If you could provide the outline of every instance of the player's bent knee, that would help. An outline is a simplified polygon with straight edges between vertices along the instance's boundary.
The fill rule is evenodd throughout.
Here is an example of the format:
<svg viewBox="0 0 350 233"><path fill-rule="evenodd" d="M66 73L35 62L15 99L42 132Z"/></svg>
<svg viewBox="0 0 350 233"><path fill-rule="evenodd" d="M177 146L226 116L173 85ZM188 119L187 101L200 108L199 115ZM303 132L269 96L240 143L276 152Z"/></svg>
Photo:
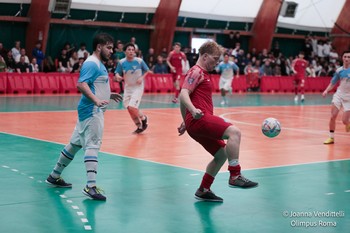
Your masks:
<svg viewBox="0 0 350 233"><path fill-rule="evenodd" d="M234 137L238 137L240 140L241 136L241 132L240 129L235 126L232 125L230 126L225 130L224 135L224 139L232 138Z"/></svg>

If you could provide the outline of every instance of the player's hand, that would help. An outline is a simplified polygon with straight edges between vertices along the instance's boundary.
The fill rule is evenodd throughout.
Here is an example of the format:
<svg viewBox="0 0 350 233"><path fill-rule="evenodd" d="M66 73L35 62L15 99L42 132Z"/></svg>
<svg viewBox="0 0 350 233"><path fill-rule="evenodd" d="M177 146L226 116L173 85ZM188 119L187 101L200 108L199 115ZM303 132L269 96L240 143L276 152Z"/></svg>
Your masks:
<svg viewBox="0 0 350 233"><path fill-rule="evenodd" d="M186 127L184 122L182 122L180 126L177 128L178 130L179 135L177 136L179 136L183 135L186 131Z"/></svg>
<svg viewBox="0 0 350 233"><path fill-rule="evenodd" d="M140 85L141 84L142 84L143 77L141 77L137 79L136 83Z"/></svg>
<svg viewBox="0 0 350 233"><path fill-rule="evenodd" d="M175 67L172 67L171 70L173 73L176 73L176 71Z"/></svg>
<svg viewBox="0 0 350 233"><path fill-rule="evenodd" d="M121 82L123 79L121 76L117 75L115 75L113 79L113 80L117 82Z"/></svg>
<svg viewBox="0 0 350 233"><path fill-rule="evenodd" d="M121 102L123 98L120 94L116 93L111 93L110 98L111 99L118 103L119 102Z"/></svg>
<svg viewBox="0 0 350 233"><path fill-rule="evenodd" d="M323 97L325 97L328 93L329 92L325 90L322 94Z"/></svg>
<svg viewBox="0 0 350 233"><path fill-rule="evenodd" d="M108 104L110 102L106 100L99 100L94 104L98 107L103 107L103 106Z"/></svg>
<svg viewBox="0 0 350 233"><path fill-rule="evenodd" d="M194 119L199 119L205 114L199 109L194 109L191 113Z"/></svg>

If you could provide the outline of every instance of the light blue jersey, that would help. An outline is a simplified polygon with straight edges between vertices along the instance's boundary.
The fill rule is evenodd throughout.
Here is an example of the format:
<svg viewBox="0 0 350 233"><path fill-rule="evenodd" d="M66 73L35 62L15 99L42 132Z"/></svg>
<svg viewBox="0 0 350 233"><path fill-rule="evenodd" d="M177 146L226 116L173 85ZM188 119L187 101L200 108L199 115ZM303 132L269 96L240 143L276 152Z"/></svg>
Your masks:
<svg viewBox="0 0 350 233"><path fill-rule="evenodd" d="M343 65L342 67L338 68L335 73L331 81L332 85L335 85L339 80L340 82L340 84L338 88L337 87L337 92L342 95L350 95L350 68L344 69Z"/></svg>
<svg viewBox="0 0 350 233"><path fill-rule="evenodd" d="M80 83L84 82L88 84L92 92L98 99L103 100L109 100L111 95L108 73L106 68L104 65L96 56L92 55L86 59L82 66L78 82ZM94 112L105 111L108 105L102 107L98 107L89 99L83 94L78 105L78 113L79 121L82 121L90 117L92 117Z"/></svg>
<svg viewBox="0 0 350 233"><path fill-rule="evenodd" d="M234 63L235 62L229 61L226 63L222 61L219 64L216 68L217 71L221 73L221 78L228 79L233 78L234 74L234 71L238 71L239 67Z"/></svg>
<svg viewBox="0 0 350 233"><path fill-rule="evenodd" d="M144 73L148 71L149 69L145 62L140 58L135 57L132 61L129 61L125 58L121 59L118 64L115 73L118 73L119 75L124 77L125 87L129 87L138 86L140 85L136 83L137 79L141 77Z"/></svg>

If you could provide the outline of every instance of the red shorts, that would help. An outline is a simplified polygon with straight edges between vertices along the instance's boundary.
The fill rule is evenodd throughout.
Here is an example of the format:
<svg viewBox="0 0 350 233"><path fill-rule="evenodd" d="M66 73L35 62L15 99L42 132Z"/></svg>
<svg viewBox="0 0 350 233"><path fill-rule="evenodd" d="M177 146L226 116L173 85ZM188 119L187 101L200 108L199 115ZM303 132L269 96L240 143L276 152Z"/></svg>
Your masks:
<svg viewBox="0 0 350 233"><path fill-rule="evenodd" d="M172 78L174 83L176 80L180 80L181 78L181 73L175 72L177 73L172 73Z"/></svg>
<svg viewBox="0 0 350 233"><path fill-rule="evenodd" d="M222 138L226 129L233 124L226 122L221 118L217 116L208 114L204 114L203 118L196 120L192 118L191 120L185 122L186 124L186 129L189 135L195 140L203 146L208 152L214 156L220 148L227 146Z"/></svg>
<svg viewBox="0 0 350 233"><path fill-rule="evenodd" d="M305 80L304 82L304 78L296 78L295 76L294 81L294 85L297 86L304 84Z"/></svg>

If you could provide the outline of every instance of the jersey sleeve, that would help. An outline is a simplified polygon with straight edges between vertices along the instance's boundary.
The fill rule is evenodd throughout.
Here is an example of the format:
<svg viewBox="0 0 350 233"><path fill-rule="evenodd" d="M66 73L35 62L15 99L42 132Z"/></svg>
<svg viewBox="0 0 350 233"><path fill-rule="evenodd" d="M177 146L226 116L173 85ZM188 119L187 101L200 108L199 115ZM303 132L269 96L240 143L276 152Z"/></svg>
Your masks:
<svg viewBox="0 0 350 233"><path fill-rule="evenodd" d="M334 74L334 75L331 80L331 84L334 85L340 80L340 73L338 69Z"/></svg>
<svg viewBox="0 0 350 233"><path fill-rule="evenodd" d="M141 61L141 68L143 72L143 73L149 71L149 68L146 63L142 60Z"/></svg>
<svg viewBox="0 0 350 233"><path fill-rule="evenodd" d="M115 73L117 73L121 76L123 76L123 71L121 62L119 60L117 67L115 71Z"/></svg>
<svg viewBox="0 0 350 233"><path fill-rule="evenodd" d="M233 62L232 67L234 71L238 71L239 69L239 67L234 63Z"/></svg>
<svg viewBox="0 0 350 233"><path fill-rule="evenodd" d="M96 63L89 61L85 62L84 62L81 69L80 74L78 81L78 82L82 83L83 82L89 83L93 81L93 76L94 78L97 70L98 72L98 68L96 64Z"/></svg>
<svg viewBox="0 0 350 233"><path fill-rule="evenodd" d="M200 83L203 79L203 75L201 71L196 69L192 69L186 74L184 82L182 88L185 89L190 90L188 91L193 92L195 89Z"/></svg>

